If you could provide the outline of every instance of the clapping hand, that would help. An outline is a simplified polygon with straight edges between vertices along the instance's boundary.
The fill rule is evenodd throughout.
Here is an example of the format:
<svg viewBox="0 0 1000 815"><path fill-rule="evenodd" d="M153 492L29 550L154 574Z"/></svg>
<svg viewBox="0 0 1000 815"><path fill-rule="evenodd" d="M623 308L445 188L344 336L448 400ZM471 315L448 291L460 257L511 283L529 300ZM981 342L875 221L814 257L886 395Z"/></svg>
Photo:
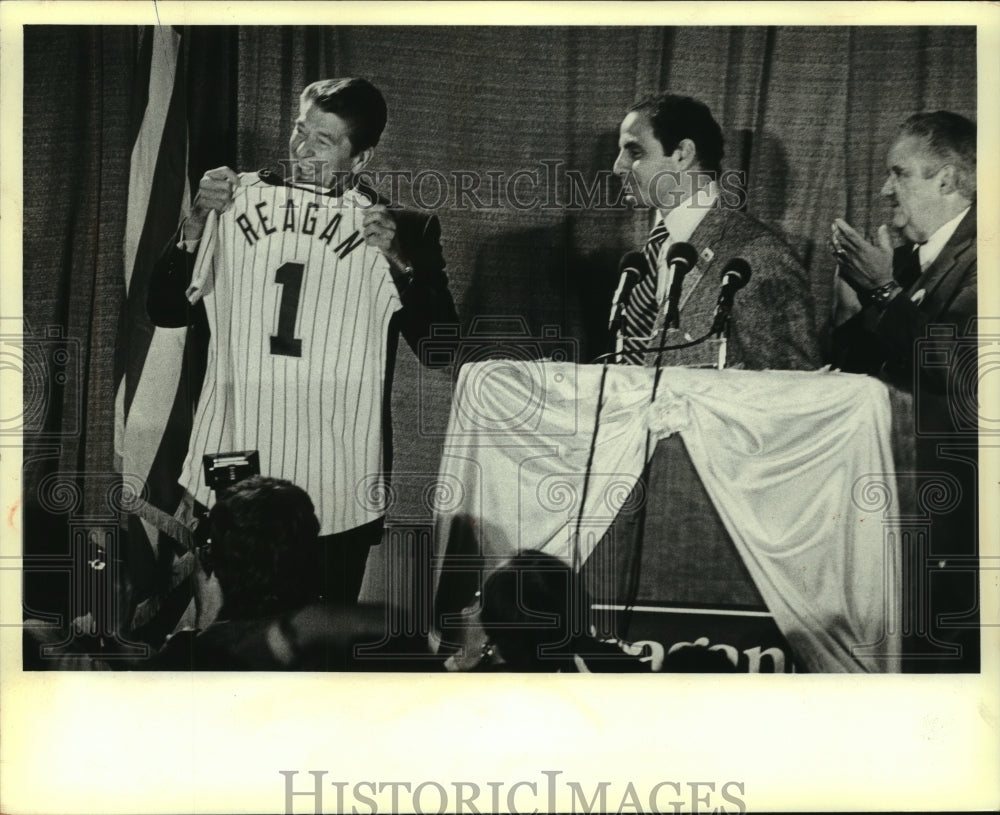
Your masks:
<svg viewBox="0 0 1000 815"><path fill-rule="evenodd" d="M839 265L838 271L848 284L858 292L867 292L889 283L893 280L892 268L893 248L889 230L884 224L879 227L875 244L866 240L843 219L837 218L832 225L831 247Z"/></svg>

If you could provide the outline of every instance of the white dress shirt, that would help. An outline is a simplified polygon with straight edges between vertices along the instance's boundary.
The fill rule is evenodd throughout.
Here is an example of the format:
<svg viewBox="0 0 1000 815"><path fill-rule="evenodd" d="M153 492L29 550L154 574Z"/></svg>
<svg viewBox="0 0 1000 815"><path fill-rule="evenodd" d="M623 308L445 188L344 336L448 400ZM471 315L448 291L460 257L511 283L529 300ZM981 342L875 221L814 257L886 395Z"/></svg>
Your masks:
<svg viewBox="0 0 1000 815"><path fill-rule="evenodd" d="M671 245L677 242L688 242L704 218L708 210L714 207L719 194L718 186L714 181L694 192L693 196L686 197L679 204L664 215L662 210L657 212L656 221L665 223L669 236L662 247L658 257L657 299L660 304L664 302L670 282L669 270L666 263L667 253Z"/></svg>
<svg viewBox="0 0 1000 815"><path fill-rule="evenodd" d="M937 258L956 230L959 224L972 206L964 208L957 216L940 227L933 234L926 242L920 245L918 249L921 271L925 271Z"/></svg>

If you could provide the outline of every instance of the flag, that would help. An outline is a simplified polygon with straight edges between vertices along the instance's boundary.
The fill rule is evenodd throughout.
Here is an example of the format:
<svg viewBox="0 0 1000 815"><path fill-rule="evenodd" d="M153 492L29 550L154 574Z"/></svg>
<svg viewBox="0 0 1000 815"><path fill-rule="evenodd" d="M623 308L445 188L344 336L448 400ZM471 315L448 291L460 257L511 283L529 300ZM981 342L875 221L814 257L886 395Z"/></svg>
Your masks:
<svg viewBox="0 0 1000 815"><path fill-rule="evenodd" d="M201 380L195 342L187 328L168 329L152 326L146 311L146 299L153 263L171 240L189 208L190 192L187 170L187 137L184 44L181 33L170 26L141 28L130 113L132 144L123 266L126 297L116 348L115 462L124 479L145 487L127 520L125 558L133 608L138 605L130 628L141 628L159 609L159 598L183 577L175 567L175 553L191 546L188 530L173 518L182 494L177 479L187 448L193 410Z"/></svg>

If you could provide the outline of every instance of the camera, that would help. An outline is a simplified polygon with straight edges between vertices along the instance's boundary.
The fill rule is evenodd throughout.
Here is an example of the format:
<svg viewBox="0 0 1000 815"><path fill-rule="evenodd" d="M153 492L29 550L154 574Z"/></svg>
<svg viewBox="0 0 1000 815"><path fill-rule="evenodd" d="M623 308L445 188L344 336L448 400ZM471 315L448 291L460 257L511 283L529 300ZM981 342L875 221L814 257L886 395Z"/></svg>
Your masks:
<svg viewBox="0 0 1000 815"><path fill-rule="evenodd" d="M245 451L209 454L203 456L203 462L206 485L217 492L221 491L249 477L260 473L259 456L258 451Z"/></svg>

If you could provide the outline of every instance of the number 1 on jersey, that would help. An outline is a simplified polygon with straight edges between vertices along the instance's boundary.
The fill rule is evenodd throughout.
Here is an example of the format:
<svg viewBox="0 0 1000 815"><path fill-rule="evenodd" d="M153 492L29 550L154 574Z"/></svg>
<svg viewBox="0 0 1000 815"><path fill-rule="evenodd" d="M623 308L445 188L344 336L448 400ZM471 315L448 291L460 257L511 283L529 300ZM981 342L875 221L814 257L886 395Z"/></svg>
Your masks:
<svg viewBox="0 0 1000 815"><path fill-rule="evenodd" d="M275 283L282 286L276 335L270 337L270 354L297 357L301 357L301 339L295 338L294 333L300 298L303 275L305 266L301 263L286 262L275 271Z"/></svg>

